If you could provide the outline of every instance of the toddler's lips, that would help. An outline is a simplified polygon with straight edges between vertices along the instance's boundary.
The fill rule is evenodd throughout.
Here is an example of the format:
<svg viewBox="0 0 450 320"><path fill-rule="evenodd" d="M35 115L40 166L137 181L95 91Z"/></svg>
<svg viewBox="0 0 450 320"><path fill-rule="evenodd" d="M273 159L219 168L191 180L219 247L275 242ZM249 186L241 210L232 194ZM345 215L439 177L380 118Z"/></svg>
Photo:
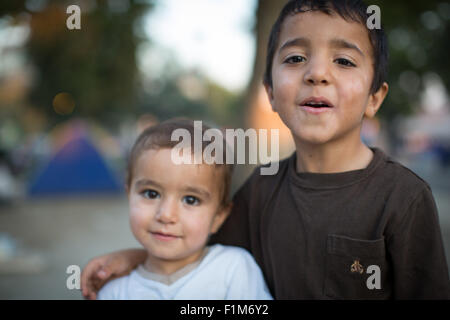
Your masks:
<svg viewBox="0 0 450 320"><path fill-rule="evenodd" d="M159 232L149 232L157 239L163 241L171 241L180 238L179 236L171 235L172 234L167 234Z"/></svg>

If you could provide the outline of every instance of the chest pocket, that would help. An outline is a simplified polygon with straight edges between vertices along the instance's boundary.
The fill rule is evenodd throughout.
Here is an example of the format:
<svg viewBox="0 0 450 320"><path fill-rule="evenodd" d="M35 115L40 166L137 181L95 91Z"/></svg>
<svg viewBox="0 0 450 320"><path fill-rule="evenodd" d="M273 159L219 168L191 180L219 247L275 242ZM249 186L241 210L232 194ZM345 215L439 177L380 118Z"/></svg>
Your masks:
<svg viewBox="0 0 450 320"><path fill-rule="evenodd" d="M324 294L328 297L335 299L386 299L390 297L391 293L391 288L389 279L390 275L386 258L384 238L373 240L367 240L355 239L338 235L328 235L327 242L326 273L324 288Z"/></svg>

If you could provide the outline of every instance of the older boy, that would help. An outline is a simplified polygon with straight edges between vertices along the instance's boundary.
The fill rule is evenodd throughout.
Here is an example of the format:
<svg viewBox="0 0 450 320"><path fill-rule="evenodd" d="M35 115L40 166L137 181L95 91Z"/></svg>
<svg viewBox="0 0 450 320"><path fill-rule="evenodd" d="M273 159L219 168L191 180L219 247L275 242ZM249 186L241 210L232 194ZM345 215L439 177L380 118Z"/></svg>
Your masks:
<svg viewBox="0 0 450 320"><path fill-rule="evenodd" d="M428 184L406 168L386 156L380 149L366 147L359 136L363 117L374 117L389 89L385 81L387 64L387 43L382 29L368 30L366 7L361 1L317 1L297 0L286 3L270 34L264 84L273 108L292 132L297 150L290 158L280 162L278 174L271 176L261 176L258 168L236 194L232 213L213 241L244 247L251 252L262 269L272 294L277 299L448 299L450 295L448 272L435 204ZM139 254L130 251L124 254L100 258L89 264L83 275L83 289L88 293L87 278L98 279L102 275L93 275L92 268L99 266L123 272L139 260ZM106 259L113 259L109 265Z"/></svg>

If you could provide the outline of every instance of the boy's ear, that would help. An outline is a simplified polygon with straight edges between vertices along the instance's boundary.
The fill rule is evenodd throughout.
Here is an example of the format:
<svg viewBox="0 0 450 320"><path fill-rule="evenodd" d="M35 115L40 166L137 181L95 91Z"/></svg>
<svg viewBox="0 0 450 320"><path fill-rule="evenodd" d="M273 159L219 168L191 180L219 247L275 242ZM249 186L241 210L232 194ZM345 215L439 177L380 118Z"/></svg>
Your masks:
<svg viewBox="0 0 450 320"><path fill-rule="evenodd" d="M378 90L378 91L370 95L368 105L364 114L369 118L373 118L379 109L386 96L388 92L389 88L388 84L385 81Z"/></svg>
<svg viewBox="0 0 450 320"><path fill-rule="evenodd" d="M273 103L274 98L273 97L273 90L272 86L266 83L264 83L265 90L267 94L268 98L274 112L278 112L277 111Z"/></svg>
<svg viewBox="0 0 450 320"><path fill-rule="evenodd" d="M216 214L215 216L211 227L210 234L213 234L217 232L225 221L226 219L229 215L231 211L233 204L234 203L230 202L226 206L222 206Z"/></svg>

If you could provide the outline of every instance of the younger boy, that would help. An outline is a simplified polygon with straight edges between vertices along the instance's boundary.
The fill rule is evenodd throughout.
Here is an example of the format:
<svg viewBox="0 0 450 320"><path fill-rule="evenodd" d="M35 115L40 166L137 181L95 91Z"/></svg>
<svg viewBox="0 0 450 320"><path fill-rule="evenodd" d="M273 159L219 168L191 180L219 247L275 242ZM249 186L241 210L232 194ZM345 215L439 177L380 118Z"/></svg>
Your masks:
<svg viewBox="0 0 450 320"><path fill-rule="evenodd" d="M206 164L175 164L172 160L172 151L178 152L177 141L171 141L171 133L177 129L184 129L194 138L194 129L193 122L188 120L172 120L147 129L140 135L132 149L128 169L127 192L129 200L131 229L135 237L145 248L147 255L145 262L129 275L111 281L100 290L98 299L271 299L260 270L250 254L243 249L229 246L215 245L206 248L209 235L216 232L228 215L231 205L228 196L232 165ZM208 129L204 125L202 130Z"/></svg>
<svg viewBox="0 0 450 320"><path fill-rule="evenodd" d="M278 174L271 176L260 175L258 168L235 195L232 214L212 241L240 246L250 251L262 269L272 294L277 299L448 299L450 295L448 271L435 203L429 185L409 170L385 155L380 149L368 147L361 142L360 133L363 118L375 116L387 93L389 87L385 81L387 70L387 42L382 29L367 30L367 8L361 1L329 0L293 0L286 4L272 29L269 41L264 84L273 108L291 131L295 142L296 152L289 158L280 162ZM83 271L82 284L84 294L88 295L92 290L91 284L93 279L105 280L111 274L125 272L142 258L137 252L128 251L93 260ZM103 275L93 271L100 266L107 272Z"/></svg>

